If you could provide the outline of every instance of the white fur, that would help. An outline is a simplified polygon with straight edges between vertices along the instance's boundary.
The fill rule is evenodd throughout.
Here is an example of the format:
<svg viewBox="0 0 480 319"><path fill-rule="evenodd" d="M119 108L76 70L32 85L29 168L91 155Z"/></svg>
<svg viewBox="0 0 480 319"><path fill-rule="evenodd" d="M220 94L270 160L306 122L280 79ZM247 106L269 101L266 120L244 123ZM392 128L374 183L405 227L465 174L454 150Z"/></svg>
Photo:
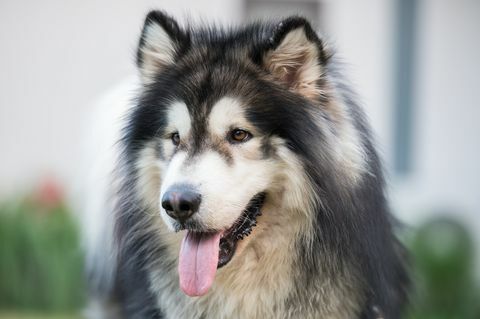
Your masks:
<svg viewBox="0 0 480 319"><path fill-rule="evenodd" d="M367 174L367 156L364 149L364 142L358 131L354 126L350 115L347 113L344 120L337 128L336 148L337 160L341 163L344 175L355 185L360 181L365 172Z"/></svg>
<svg viewBox="0 0 480 319"><path fill-rule="evenodd" d="M223 97L213 106L208 119L208 127L210 132L222 138L225 138L227 133L231 130L237 128L245 129L254 133L254 128L245 118L242 103L238 99L231 97Z"/></svg>
<svg viewBox="0 0 480 319"><path fill-rule="evenodd" d="M173 133L178 133L180 137L180 140L185 140L189 138L190 131L191 125L191 120L189 112L187 107L184 102L178 101L174 101L169 107L166 115L167 119L167 125L163 139L158 142L161 143L164 161L160 163L160 166L163 171L166 171L167 167L165 166L167 162L171 157L175 150L175 146L172 141L171 137Z"/></svg>
<svg viewBox="0 0 480 319"><path fill-rule="evenodd" d="M160 204L158 196L158 192L162 178L161 173L162 171L159 166L159 161L156 150L155 141L145 144L136 164L136 167L138 171L138 181L136 185L136 193L140 198L144 205L148 210L149 212L157 213Z"/></svg>
<svg viewBox="0 0 480 319"><path fill-rule="evenodd" d="M74 202L79 214L82 236L82 242L86 255L86 261L87 269L91 271L92 280L95 285L100 285L106 290L112 289L116 267L116 252L114 248L113 235L115 221L113 214L116 201L115 195L118 185L112 174L119 157L119 146L117 142L120 138L120 132L123 125L123 119L132 106L131 101L139 86L139 79L131 78L103 96L95 106L95 112L89 121L85 124L87 133L83 149L84 156L81 161L81 168L78 173L78 196ZM95 306L90 308L89 317L94 318L106 318L107 314L99 311L99 307ZM96 300L95 305L107 303L107 300Z"/></svg>
<svg viewBox="0 0 480 319"><path fill-rule="evenodd" d="M368 170L367 157L365 150L364 140L359 131L354 126L354 122L346 103L342 99L336 95L336 92L331 92L333 101L326 107L330 109L331 119L335 125L325 124L324 127L333 129L336 131L325 131L330 147L331 154L336 162L338 171L338 179L350 185L358 185L365 173L369 173ZM325 119L318 117L319 124Z"/></svg>
<svg viewBox="0 0 480 319"><path fill-rule="evenodd" d="M167 114L167 121L168 125L167 126L166 131L170 133L178 132L181 138L187 136L190 132L191 124L191 120L189 112L187 107L185 103L180 101L175 101L169 108Z"/></svg>

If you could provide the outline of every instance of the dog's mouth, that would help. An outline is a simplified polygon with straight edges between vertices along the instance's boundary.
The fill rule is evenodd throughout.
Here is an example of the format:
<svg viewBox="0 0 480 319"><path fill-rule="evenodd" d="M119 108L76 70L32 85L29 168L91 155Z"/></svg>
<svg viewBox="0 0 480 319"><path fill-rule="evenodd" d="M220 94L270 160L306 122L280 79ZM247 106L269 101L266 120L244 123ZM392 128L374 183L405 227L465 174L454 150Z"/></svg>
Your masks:
<svg viewBox="0 0 480 319"><path fill-rule="evenodd" d="M180 287L188 296L200 296L206 294L213 283L217 268L221 268L230 262L235 253L238 242L248 236L256 225L257 221L257 217L261 215L261 209L265 200L266 194L262 192L255 195L250 201L240 216L228 230L216 231L204 231L188 230L182 242L180 252L178 269L179 273Z"/></svg>
<svg viewBox="0 0 480 319"><path fill-rule="evenodd" d="M263 205L265 198L265 193L262 192L253 197L244 211L237 221L226 231L221 236L219 247L219 258L217 266L219 268L227 264L231 259L235 253L237 242L248 236L257 223L257 217L261 215L261 208Z"/></svg>

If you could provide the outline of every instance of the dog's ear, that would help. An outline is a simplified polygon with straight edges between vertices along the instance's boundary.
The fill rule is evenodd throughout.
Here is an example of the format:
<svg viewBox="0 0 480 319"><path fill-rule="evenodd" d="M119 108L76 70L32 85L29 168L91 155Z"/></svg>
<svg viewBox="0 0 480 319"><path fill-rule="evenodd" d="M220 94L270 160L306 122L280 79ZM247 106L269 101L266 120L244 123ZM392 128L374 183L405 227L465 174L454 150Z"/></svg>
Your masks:
<svg viewBox="0 0 480 319"><path fill-rule="evenodd" d="M150 83L157 74L166 66L174 63L176 55L186 44L188 37L173 18L160 11L151 11L146 17L139 43L137 54L137 65L140 71L142 79L144 83Z"/></svg>
<svg viewBox="0 0 480 319"><path fill-rule="evenodd" d="M275 29L269 41L267 49L263 52L262 64L273 77L283 86L310 99L316 99L321 93L321 89L319 83L327 57L321 41L306 19L298 17L291 17L282 21Z"/></svg>

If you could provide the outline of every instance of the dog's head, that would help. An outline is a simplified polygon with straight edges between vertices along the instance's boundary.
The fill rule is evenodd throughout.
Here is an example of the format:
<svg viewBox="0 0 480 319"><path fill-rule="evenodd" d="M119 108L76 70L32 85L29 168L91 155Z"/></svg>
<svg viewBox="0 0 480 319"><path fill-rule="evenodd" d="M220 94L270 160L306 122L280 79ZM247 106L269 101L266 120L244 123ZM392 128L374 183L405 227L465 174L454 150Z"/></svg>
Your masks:
<svg viewBox="0 0 480 319"><path fill-rule="evenodd" d="M250 234L264 205L274 197L278 209L288 210L288 206L307 210L313 196L308 170L322 164L312 162L324 146L325 152L344 160L347 156L332 146L331 137L342 132L332 132L330 123L341 121L344 114L338 109L330 109L328 82L325 73L328 57L319 39L307 21L302 18L294 17L272 25L254 25L232 32L209 29L182 29L175 20L156 10L147 16L139 46L137 60L143 84L137 107L131 113L126 137L128 149L135 158L139 191L151 207L159 211L166 225L173 231L186 231L179 258L180 285L188 295L203 295L211 285L217 268L227 264L234 255L238 243ZM336 160L324 155L319 155L327 162Z"/></svg>

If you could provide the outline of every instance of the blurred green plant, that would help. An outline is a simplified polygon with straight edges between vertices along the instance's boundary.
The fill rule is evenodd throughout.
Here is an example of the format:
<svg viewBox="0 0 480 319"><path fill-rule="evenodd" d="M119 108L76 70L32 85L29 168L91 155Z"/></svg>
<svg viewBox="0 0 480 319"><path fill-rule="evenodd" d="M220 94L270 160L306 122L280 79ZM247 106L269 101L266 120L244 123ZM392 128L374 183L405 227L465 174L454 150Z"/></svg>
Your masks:
<svg viewBox="0 0 480 319"><path fill-rule="evenodd" d="M413 276L412 280L414 288L411 298L411 308L408 314L408 319L480 319L480 295L479 288L475 281L474 260L474 245L473 240L464 226L457 221L451 218L444 217L431 220L420 227L414 234L410 244L413 266Z"/></svg>
<svg viewBox="0 0 480 319"><path fill-rule="evenodd" d="M71 215L65 205L60 202L50 201L40 201L31 199L0 204L0 308L3 313L11 311L50 313L72 313L79 310L84 304L85 298L85 289L83 277L83 260L79 245L79 237L77 228Z"/></svg>

